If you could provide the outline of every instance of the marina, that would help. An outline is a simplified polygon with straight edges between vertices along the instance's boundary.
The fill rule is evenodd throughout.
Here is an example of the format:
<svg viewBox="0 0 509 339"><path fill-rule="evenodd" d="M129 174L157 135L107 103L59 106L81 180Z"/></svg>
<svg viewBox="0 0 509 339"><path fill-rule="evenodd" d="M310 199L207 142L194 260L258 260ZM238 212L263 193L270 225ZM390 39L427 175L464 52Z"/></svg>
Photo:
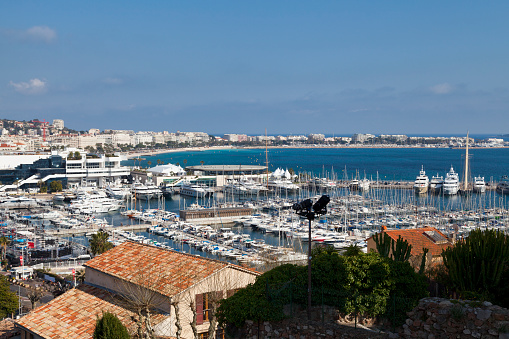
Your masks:
<svg viewBox="0 0 509 339"><path fill-rule="evenodd" d="M274 159L274 153L272 159L277 166L272 173L264 173L262 167L252 167L259 172L253 175L236 169L233 165L228 166L229 175L208 173L202 181L200 175L183 175L155 186L148 176L145 183L141 174L133 183L111 183L103 188L82 186L52 195L6 195L1 199L2 233L14 241L7 252L16 258L26 251L27 262L37 263L55 260L71 260L81 255L88 255L89 237L101 230L109 233L110 241L117 245L124 241L136 241L192 254L225 260L261 269L284 262L299 262L305 260L305 249L310 240L313 246L331 246L340 251L353 244L366 251L365 240L383 227L390 229L431 226L435 227L451 238L462 238L475 228L494 228L506 232L508 206L503 177L498 183L483 169L468 186L460 186L460 175L454 168L462 168L460 164L451 166L444 180L440 172L430 178L426 175L428 168L437 168L433 162L422 164L420 159L414 159L410 170L391 179L377 171L374 176L366 169L361 177L358 170L349 175L347 166L337 173L331 163L329 172L323 164L320 172L308 171L295 172ZM328 213L312 223L311 240L308 234L308 222L298 216L292 208L294 204L309 198L316 200L323 195L329 196ZM196 169L218 171L221 166L203 166ZM319 156L307 164L309 168L317 168L315 162L323 159ZM215 157L220 160L229 155L229 151ZM282 149L276 155L289 159ZM440 150L428 150L427 159L435 152ZM392 150L398 157L402 150ZM296 151L287 149L286 153L291 155ZM469 168L477 169L474 162ZM483 150L476 153L488 152L493 150ZM483 177L491 177L487 183ZM365 166L374 166L370 161ZM369 151L357 150L361 154Z"/></svg>

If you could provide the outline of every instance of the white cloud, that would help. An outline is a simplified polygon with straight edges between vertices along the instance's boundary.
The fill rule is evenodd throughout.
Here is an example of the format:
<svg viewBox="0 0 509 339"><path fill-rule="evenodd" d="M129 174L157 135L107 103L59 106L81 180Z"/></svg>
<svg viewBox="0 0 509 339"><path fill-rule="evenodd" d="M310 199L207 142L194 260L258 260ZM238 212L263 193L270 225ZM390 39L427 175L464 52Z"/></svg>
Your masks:
<svg viewBox="0 0 509 339"><path fill-rule="evenodd" d="M27 82L20 82L16 83L12 81L10 81L9 85L13 87L17 92L24 94L39 94L44 93L47 89L47 82L44 81L36 78L32 79L31 79Z"/></svg>
<svg viewBox="0 0 509 339"><path fill-rule="evenodd" d="M117 78L105 78L104 80L103 78L103 83L111 85L116 85L123 84L123 79Z"/></svg>
<svg viewBox="0 0 509 339"><path fill-rule="evenodd" d="M57 37L56 31L46 26L34 26L24 30L4 30L0 32L7 36L16 40L27 41L48 43L52 43L56 41Z"/></svg>
<svg viewBox="0 0 509 339"><path fill-rule="evenodd" d="M449 93L454 90L454 87L447 83L442 83L444 84L438 84L430 88L431 91L436 94L445 94Z"/></svg>

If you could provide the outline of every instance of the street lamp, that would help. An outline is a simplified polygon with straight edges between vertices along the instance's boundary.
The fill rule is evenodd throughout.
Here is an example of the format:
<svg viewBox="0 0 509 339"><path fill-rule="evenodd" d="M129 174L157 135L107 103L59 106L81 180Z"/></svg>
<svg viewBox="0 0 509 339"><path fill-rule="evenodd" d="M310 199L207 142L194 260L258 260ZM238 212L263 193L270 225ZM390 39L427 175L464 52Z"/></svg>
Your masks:
<svg viewBox="0 0 509 339"><path fill-rule="evenodd" d="M305 217L309 221L308 238L308 258L307 262L308 266L308 290L307 315L309 321L311 318L311 252L311 221L315 219L315 216L323 215L327 213L327 209L326 207L330 200L329 196L323 194L314 205L311 199L307 199L299 203L294 204L292 207L298 215Z"/></svg>

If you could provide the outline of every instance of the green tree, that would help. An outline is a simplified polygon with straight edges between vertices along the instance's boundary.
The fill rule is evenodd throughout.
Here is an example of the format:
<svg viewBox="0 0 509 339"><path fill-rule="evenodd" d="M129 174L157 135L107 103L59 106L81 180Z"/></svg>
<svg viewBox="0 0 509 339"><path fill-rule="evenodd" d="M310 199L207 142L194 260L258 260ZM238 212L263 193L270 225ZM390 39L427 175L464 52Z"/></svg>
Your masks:
<svg viewBox="0 0 509 339"><path fill-rule="evenodd" d="M114 247L113 244L108 241L109 236L107 232L100 231L95 234L93 234L90 241L91 251L94 255L96 255L101 254Z"/></svg>
<svg viewBox="0 0 509 339"><path fill-rule="evenodd" d="M129 339L130 337L127 329L121 322L116 315L108 312L104 312L102 317L97 319L95 329L93 335L93 339Z"/></svg>
<svg viewBox="0 0 509 339"><path fill-rule="evenodd" d="M44 186L41 186L40 191L42 193L46 193L48 189L46 185L42 185Z"/></svg>
<svg viewBox="0 0 509 339"><path fill-rule="evenodd" d="M57 192L62 191L63 187L62 186L62 182L59 180L55 180L57 181L52 181L50 184L50 191L53 192Z"/></svg>
<svg viewBox="0 0 509 339"><path fill-rule="evenodd" d="M15 312L18 308L18 298L15 293L11 292L9 288L9 283L6 277L0 274L0 319L4 318Z"/></svg>
<svg viewBox="0 0 509 339"><path fill-rule="evenodd" d="M3 261L6 257L6 253L7 247L10 243L11 242L6 236L2 236L0 239L0 245L2 248L2 259Z"/></svg>

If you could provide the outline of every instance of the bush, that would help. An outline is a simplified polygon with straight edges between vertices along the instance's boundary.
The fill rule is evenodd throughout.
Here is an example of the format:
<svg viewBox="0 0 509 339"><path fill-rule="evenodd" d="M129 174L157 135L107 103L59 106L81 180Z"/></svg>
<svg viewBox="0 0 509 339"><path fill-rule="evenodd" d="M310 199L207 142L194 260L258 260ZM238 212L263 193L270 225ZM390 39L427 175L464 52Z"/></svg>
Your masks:
<svg viewBox="0 0 509 339"><path fill-rule="evenodd" d="M96 326L93 335L93 339L129 339L130 336L126 328L114 314L107 312L106 311L101 318L97 319Z"/></svg>

